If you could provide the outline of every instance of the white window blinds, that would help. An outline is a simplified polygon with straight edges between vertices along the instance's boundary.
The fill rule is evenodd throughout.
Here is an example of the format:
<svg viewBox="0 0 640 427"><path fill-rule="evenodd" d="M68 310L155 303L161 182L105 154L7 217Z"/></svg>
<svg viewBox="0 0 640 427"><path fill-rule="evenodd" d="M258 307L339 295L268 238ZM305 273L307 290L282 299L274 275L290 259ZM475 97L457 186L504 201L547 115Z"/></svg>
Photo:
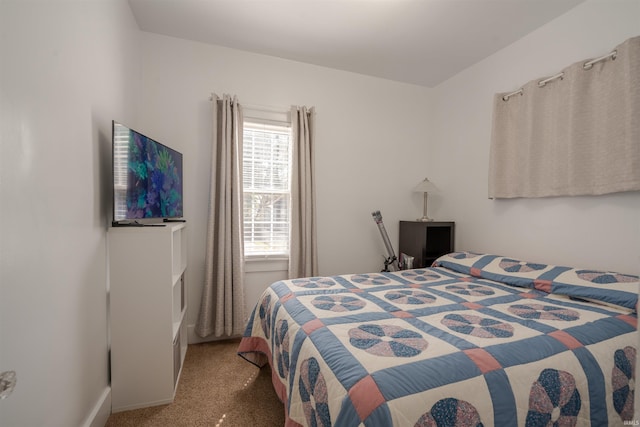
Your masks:
<svg viewBox="0 0 640 427"><path fill-rule="evenodd" d="M130 131L126 127L114 122L113 125L113 136L114 140L113 147L113 153L114 195L114 221L118 221L126 218L127 209L126 194L127 187L129 147Z"/></svg>
<svg viewBox="0 0 640 427"><path fill-rule="evenodd" d="M291 150L291 132L289 126L252 122L250 118L245 118L243 129L243 185L244 199L243 204L245 257L256 256L289 255L290 190Z"/></svg>

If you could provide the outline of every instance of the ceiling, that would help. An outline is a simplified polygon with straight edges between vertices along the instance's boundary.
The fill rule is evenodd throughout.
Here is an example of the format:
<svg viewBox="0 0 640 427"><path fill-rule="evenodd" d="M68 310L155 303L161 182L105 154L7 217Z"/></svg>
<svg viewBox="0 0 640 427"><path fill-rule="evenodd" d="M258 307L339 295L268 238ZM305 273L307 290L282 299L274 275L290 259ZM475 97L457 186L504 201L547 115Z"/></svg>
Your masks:
<svg viewBox="0 0 640 427"><path fill-rule="evenodd" d="M505 47L584 1L580 0L128 0L140 30L256 53L429 87L433 87L482 59Z"/></svg>

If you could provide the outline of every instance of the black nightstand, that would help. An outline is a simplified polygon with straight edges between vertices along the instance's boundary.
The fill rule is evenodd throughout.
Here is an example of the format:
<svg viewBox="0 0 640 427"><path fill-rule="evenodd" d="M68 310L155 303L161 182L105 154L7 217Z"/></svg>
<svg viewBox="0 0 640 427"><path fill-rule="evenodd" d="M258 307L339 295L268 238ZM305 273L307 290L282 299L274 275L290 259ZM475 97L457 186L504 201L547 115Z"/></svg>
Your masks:
<svg viewBox="0 0 640 427"><path fill-rule="evenodd" d="M455 229L455 223L451 222L431 221L432 222L410 221L400 221L399 238L399 252L414 257L413 268L419 268L430 267L434 260L443 255L454 251Z"/></svg>

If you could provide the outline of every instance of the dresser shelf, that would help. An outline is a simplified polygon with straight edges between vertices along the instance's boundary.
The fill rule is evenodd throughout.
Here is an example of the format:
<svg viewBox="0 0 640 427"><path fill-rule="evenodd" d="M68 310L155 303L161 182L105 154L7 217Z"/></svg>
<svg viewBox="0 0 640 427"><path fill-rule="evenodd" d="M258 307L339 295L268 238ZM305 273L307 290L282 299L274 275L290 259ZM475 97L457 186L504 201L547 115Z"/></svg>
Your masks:
<svg viewBox="0 0 640 427"><path fill-rule="evenodd" d="M413 268L421 268L430 267L437 258L443 255L454 251L455 231L455 222L431 221L426 222L418 221L400 221L399 236L399 252L414 257Z"/></svg>
<svg viewBox="0 0 640 427"><path fill-rule="evenodd" d="M114 227L109 230L109 256L112 412L116 412L169 403L173 400L187 349L186 312L187 308L185 275L187 264L187 236L185 223L170 223L163 227Z"/></svg>

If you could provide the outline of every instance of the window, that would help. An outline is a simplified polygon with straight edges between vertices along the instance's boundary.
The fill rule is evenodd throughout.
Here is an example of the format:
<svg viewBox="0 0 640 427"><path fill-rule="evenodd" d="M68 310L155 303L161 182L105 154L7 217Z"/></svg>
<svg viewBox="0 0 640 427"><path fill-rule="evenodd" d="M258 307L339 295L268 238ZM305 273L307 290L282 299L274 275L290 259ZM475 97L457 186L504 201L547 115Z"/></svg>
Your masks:
<svg viewBox="0 0 640 427"><path fill-rule="evenodd" d="M243 131L243 179L244 253L246 257L259 256L263 257L274 256L289 256L290 190L291 154L291 130L288 124L275 124L251 119L245 116Z"/></svg>
<svg viewBox="0 0 640 427"><path fill-rule="evenodd" d="M127 210L126 196L127 188L127 175L129 152L129 147L130 131L126 127L114 122L113 125L113 135L114 139L113 148L113 153L114 195L114 221L121 220L126 218Z"/></svg>

